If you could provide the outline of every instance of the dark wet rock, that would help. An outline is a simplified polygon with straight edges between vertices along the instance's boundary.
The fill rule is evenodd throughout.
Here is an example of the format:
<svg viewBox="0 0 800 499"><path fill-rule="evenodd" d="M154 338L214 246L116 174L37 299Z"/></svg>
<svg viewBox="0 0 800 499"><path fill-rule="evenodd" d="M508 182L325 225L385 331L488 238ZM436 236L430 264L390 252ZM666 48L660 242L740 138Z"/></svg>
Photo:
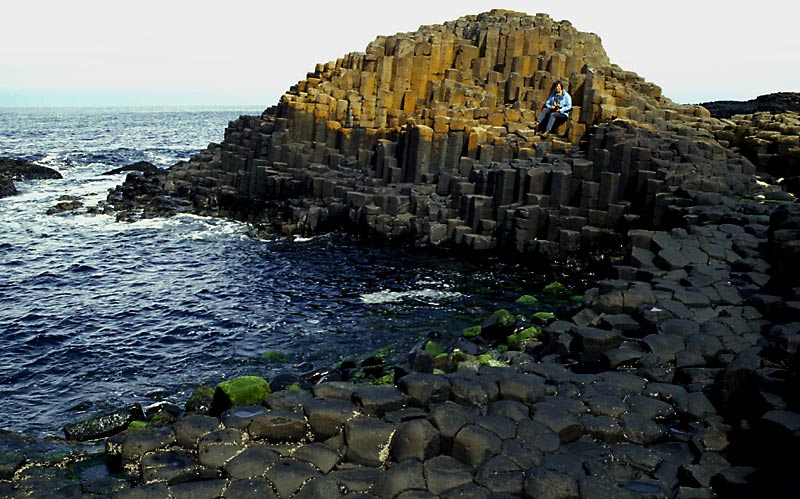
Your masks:
<svg viewBox="0 0 800 499"><path fill-rule="evenodd" d="M645 416L635 413L629 413L621 416L621 423L623 427L623 436L630 442L641 445L649 445L659 440L664 437L664 431L663 427L655 423Z"/></svg>
<svg viewBox="0 0 800 499"><path fill-rule="evenodd" d="M187 415L177 421L173 426L176 442L181 446L188 449L195 448L200 438L205 435L215 430L219 429L219 420L213 417L200 415Z"/></svg>
<svg viewBox="0 0 800 499"><path fill-rule="evenodd" d="M431 410L428 419L439 432L442 439L442 444L444 448L448 449L452 447L452 443L459 431L465 426L471 423L478 414L476 410L465 406L448 401L442 404L435 405Z"/></svg>
<svg viewBox="0 0 800 499"><path fill-rule="evenodd" d="M482 464L490 457L497 454L500 450L502 445L502 441L496 434L477 425L472 424L466 426L459 431L454 440L452 454L454 458L474 468L478 468Z"/></svg>
<svg viewBox="0 0 800 499"><path fill-rule="evenodd" d="M149 485L144 485L121 491L114 496L114 499L170 499L169 489L166 483L154 483Z"/></svg>
<svg viewBox="0 0 800 499"><path fill-rule="evenodd" d="M758 369L762 367L763 360L760 356L761 347L752 347L739 353L732 361L727 364L722 372L720 382L720 408L723 414L740 418L753 417L764 410L763 406L754 402L758 399Z"/></svg>
<svg viewBox="0 0 800 499"><path fill-rule="evenodd" d="M0 198L7 197L7 196L16 195L18 192L14 184L12 179L0 173Z"/></svg>
<svg viewBox="0 0 800 499"><path fill-rule="evenodd" d="M638 495L620 485L602 479L598 477L589 476L578 479L578 488L581 499L637 499Z"/></svg>
<svg viewBox="0 0 800 499"><path fill-rule="evenodd" d="M267 411L264 407L260 405L254 406L243 406L231 409L220 415L220 421L224 427L237 429L246 430L256 416L262 415Z"/></svg>
<svg viewBox="0 0 800 499"><path fill-rule="evenodd" d="M392 437L396 430L396 426L385 422L377 418L360 416L347 421L344 426L344 434L347 447L346 456L349 461L359 464L376 467L381 465L389 458L389 448Z"/></svg>
<svg viewBox="0 0 800 499"><path fill-rule="evenodd" d="M720 454L709 452L701 455L698 463L681 466L679 470L679 477L682 482L690 486L697 487L709 488L711 483L711 479L721 471L731 466Z"/></svg>
<svg viewBox="0 0 800 499"><path fill-rule="evenodd" d="M59 197L57 203L46 211L46 215L55 215L65 213L72 213L84 207L84 203L78 198L74 196L65 195Z"/></svg>
<svg viewBox="0 0 800 499"><path fill-rule="evenodd" d="M607 350L600 355L600 362L603 367L610 369L621 369L634 367L638 365L640 360L644 356L644 352L636 344L632 343L620 347Z"/></svg>
<svg viewBox="0 0 800 499"><path fill-rule="evenodd" d="M711 487L718 493L720 497L726 497L739 498L754 497L759 493L757 487L758 469L752 467L734 466L722 470L711 478Z"/></svg>
<svg viewBox="0 0 800 499"><path fill-rule="evenodd" d="M622 398L612 395L607 395L600 393L589 393L585 399L586 405L591 413L592 415L602 416L617 417L625 413L627 409L626 405L622 402Z"/></svg>
<svg viewBox="0 0 800 499"><path fill-rule="evenodd" d="M488 408L487 414L490 416L501 416L507 418L512 421L521 421L530 418L530 409L528 405L514 400L500 400L491 403Z"/></svg>
<svg viewBox="0 0 800 499"><path fill-rule="evenodd" d="M285 442L296 442L305 438L308 431L308 424L303 414L289 410L281 409L273 409L253 417L247 428L251 438L259 440L262 439L267 441L276 443Z"/></svg>
<svg viewBox="0 0 800 499"><path fill-rule="evenodd" d="M543 467L558 473L575 477L582 475L585 471L582 457L576 453L572 453L558 452L560 453L544 454ZM564 446L561 451L566 451L568 447Z"/></svg>
<svg viewBox="0 0 800 499"><path fill-rule="evenodd" d="M529 442L523 439L511 439L503 441L501 454L515 462L521 469L528 469L535 466L540 466L543 462L543 455L542 451L535 447Z"/></svg>
<svg viewBox="0 0 800 499"><path fill-rule="evenodd" d="M140 161L105 172L103 175L114 175L131 172L154 173L158 172L159 168L149 162L144 161Z"/></svg>
<svg viewBox="0 0 800 499"><path fill-rule="evenodd" d="M214 499L222 496L223 492L228 485L228 481L224 479L216 479L212 480L206 480L200 481L179 483L169 485L169 491L173 499Z"/></svg>
<svg viewBox="0 0 800 499"><path fill-rule="evenodd" d="M349 401L332 399L318 398L314 398L304 402L304 409L306 417L313 433L321 438L328 438L336 435L341 429L346 421L352 418L357 412L356 406Z"/></svg>
<svg viewBox="0 0 800 499"><path fill-rule="evenodd" d="M241 452L244 448L244 439L243 434L240 430L226 429L220 429L207 434L199 439L197 449L200 463L207 467L214 468L220 468L232 458Z"/></svg>
<svg viewBox="0 0 800 499"><path fill-rule="evenodd" d="M623 392L615 391L611 393L640 393L645 388L647 381L641 377L634 374L619 372L609 371L597 374L597 379L601 382L623 390ZM594 388L599 389L601 385L600 383L596 383Z"/></svg>
<svg viewBox="0 0 800 499"><path fill-rule="evenodd" d="M545 394L544 379L539 376L530 374L518 374L507 379L503 380L498 383L499 393L502 398L527 404L534 404L542 400Z"/></svg>
<svg viewBox="0 0 800 499"><path fill-rule="evenodd" d="M426 491L420 490L410 490L403 492L397 496L397 499L436 499L436 496Z"/></svg>
<svg viewBox="0 0 800 499"><path fill-rule="evenodd" d="M223 467L226 475L234 479L250 479L262 476L272 465L278 461L279 455L274 451L263 445L251 445L225 463Z"/></svg>
<svg viewBox="0 0 800 499"><path fill-rule="evenodd" d="M450 383L445 377L429 374L417 373L413 373L398 379L398 387L406 393L414 403L421 405L426 405L438 402L443 402L449 399L450 391Z"/></svg>
<svg viewBox="0 0 800 499"><path fill-rule="evenodd" d="M457 487L453 489L444 492L439 496L443 499L489 499L491 492L490 490L474 483L471 483Z"/></svg>
<svg viewBox="0 0 800 499"><path fill-rule="evenodd" d="M289 458L282 458L272 466L264 475L273 486L279 498L290 497L300 490L304 483L312 479L324 476L308 463Z"/></svg>
<svg viewBox="0 0 800 499"><path fill-rule="evenodd" d="M131 422L144 419L144 415L140 404L136 405L107 414L68 424L64 428L65 437L69 440L78 441L87 441L101 438L116 434L126 429Z"/></svg>
<svg viewBox="0 0 800 499"><path fill-rule="evenodd" d="M231 480L223 495L223 499L280 499L268 481L262 477L248 480Z"/></svg>
<svg viewBox="0 0 800 499"><path fill-rule="evenodd" d="M498 384L481 376L477 373L467 372L459 372L449 375L451 386L450 393L451 399L457 403L477 407L484 407L497 398L499 394Z"/></svg>
<svg viewBox="0 0 800 499"><path fill-rule="evenodd" d="M149 428L133 431L127 434L122 443L121 450L121 457L123 465L127 468L130 469L138 463L144 455L153 451L166 448L176 442L174 432L171 427L165 427L163 428Z"/></svg>
<svg viewBox="0 0 800 499"><path fill-rule="evenodd" d="M611 416L595 416L588 414L580 416L579 420L585 431L585 433L598 440L609 444L623 442L624 438L622 427Z"/></svg>
<svg viewBox="0 0 800 499"><path fill-rule="evenodd" d="M126 480L109 476L104 476L102 477L90 480L82 481L81 486L81 491L85 494L92 494L99 496L110 497L124 490L130 489L131 487L130 483Z"/></svg>
<svg viewBox="0 0 800 499"><path fill-rule="evenodd" d="M408 402L408 397L400 390L393 385L365 385L357 387L353 395L353 400L362 413L381 416L388 412L396 411L404 407Z"/></svg>
<svg viewBox="0 0 800 499"><path fill-rule="evenodd" d="M414 461L405 461L391 467L379 475L372 488L372 492L378 497L382 499L393 499L403 492L411 490L418 490L423 491L427 490L422 464Z"/></svg>
<svg viewBox="0 0 800 499"><path fill-rule="evenodd" d="M579 497L579 493L578 484L576 478L565 475L542 468L533 468L527 471L524 486L524 493L526 498L531 499L574 499Z"/></svg>
<svg viewBox="0 0 800 499"><path fill-rule="evenodd" d="M689 394L682 386L668 383L653 382L648 384L642 394L670 404L680 413L685 413L689 411ZM668 417L672 415L668 413L666 414L658 414L658 417Z"/></svg>
<svg viewBox="0 0 800 499"><path fill-rule="evenodd" d="M434 457L440 453L440 436L439 432L429 421L421 419L407 421L399 426L393 436L391 442L391 456L394 460L399 462L410 459L415 459L419 461L423 461Z"/></svg>
<svg viewBox="0 0 800 499"><path fill-rule="evenodd" d="M381 469L345 463L345 464L332 471L330 474L337 482L349 492L348 497L354 496L374 498L375 496L367 493L376 481L381 473Z"/></svg>
<svg viewBox="0 0 800 499"><path fill-rule="evenodd" d="M356 390L359 386L353 383L341 381L329 381L331 382L318 383L312 387L312 392L315 397L320 398L351 401L354 395Z"/></svg>
<svg viewBox="0 0 800 499"><path fill-rule="evenodd" d="M342 456L335 450L321 443L311 443L299 447L295 449L291 456L296 459L310 463L323 473L328 473L335 468L337 464L341 461Z"/></svg>
<svg viewBox="0 0 800 499"><path fill-rule="evenodd" d="M527 420L519 422L518 427L517 438L522 442L524 442L544 453L553 452L557 450L560 446L560 440L559 435L542 422L531 420Z"/></svg>
<svg viewBox="0 0 800 499"><path fill-rule="evenodd" d="M400 424L410 421L420 419L426 419L428 415L428 411L419 407L405 407L405 408L385 414L383 417L384 420L391 423Z"/></svg>
<svg viewBox="0 0 800 499"><path fill-rule="evenodd" d="M337 499L343 495L337 483L332 477L314 477L303 484L301 488L293 497L295 499L317 499L324 498Z"/></svg>
<svg viewBox="0 0 800 499"><path fill-rule="evenodd" d="M574 441L580 437L583 433L584 429L578 417L561 408L545 402L535 405L533 409L533 420L542 423L556 434L562 444Z"/></svg>
<svg viewBox="0 0 800 499"><path fill-rule="evenodd" d="M509 418L497 415L482 415L476 417L474 420L475 424L493 433L503 440L514 438L517 431L517 425L515 421Z"/></svg>
<svg viewBox="0 0 800 499"><path fill-rule="evenodd" d="M650 420L661 420L669 418L675 415L675 410L669 403L647 396L633 395L627 398L626 403L630 411L641 415ZM688 403L688 393L687 395L687 405Z"/></svg>
<svg viewBox="0 0 800 499"><path fill-rule="evenodd" d="M303 404L313 396L308 390L299 390L289 389L275 392L268 397L263 403L265 407L275 410L280 409L296 410L302 412Z"/></svg>
<svg viewBox="0 0 800 499"><path fill-rule="evenodd" d="M198 466L196 457L192 454L184 450L168 450L151 453L146 455L141 459L140 472L144 483L163 482L180 482L187 481L197 476Z"/></svg>
<svg viewBox="0 0 800 499"><path fill-rule="evenodd" d="M4 177L11 180L17 180L21 181L28 180L60 179L64 177L56 170L23 160L8 158L0 158L0 177Z"/></svg>
<svg viewBox="0 0 800 499"><path fill-rule="evenodd" d="M646 346L649 351L658 356L662 363L666 363L673 362L676 354L685 348L685 344L682 336L662 334L652 334L643 338L642 341Z"/></svg>
<svg viewBox="0 0 800 499"><path fill-rule="evenodd" d="M471 467L449 456L438 456L424 462L423 467L424 475L428 491L433 494L438 495L446 491L472 482L473 478L473 471Z"/></svg>
<svg viewBox="0 0 800 499"><path fill-rule="evenodd" d="M629 443L620 443L611 446L611 451L614 457L619 460L630 465L635 468L650 473L654 472L659 465L664 460L657 453L647 448Z"/></svg>

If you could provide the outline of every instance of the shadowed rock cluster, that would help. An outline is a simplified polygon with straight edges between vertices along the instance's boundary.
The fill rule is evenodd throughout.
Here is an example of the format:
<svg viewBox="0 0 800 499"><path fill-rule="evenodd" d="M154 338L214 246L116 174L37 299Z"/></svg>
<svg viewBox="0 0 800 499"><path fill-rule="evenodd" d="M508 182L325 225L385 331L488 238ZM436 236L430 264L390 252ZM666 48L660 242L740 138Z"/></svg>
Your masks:
<svg viewBox="0 0 800 499"><path fill-rule="evenodd" d="M7 158L0 158L0 198L12 195L17 194L17 190L13 182L16 181L50 179L58 179L62 178L61 174L54 170L22 160Z"/></svg>

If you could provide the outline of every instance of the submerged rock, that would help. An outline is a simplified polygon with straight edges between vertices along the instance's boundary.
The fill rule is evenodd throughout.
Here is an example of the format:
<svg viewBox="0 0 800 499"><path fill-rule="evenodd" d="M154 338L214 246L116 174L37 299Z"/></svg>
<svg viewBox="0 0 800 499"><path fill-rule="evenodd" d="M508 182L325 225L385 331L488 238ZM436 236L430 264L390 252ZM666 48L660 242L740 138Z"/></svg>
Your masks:
<svg viewBox="0 0 800 499"><path fill-rule="evenodd" d="M159 171L159 168L149 162L144 161L140 161L108 171L103 173L103 175L115 175L123 173L130 172L155 173Z"/></svg>
<svg viewBox="0 0 800 499"><path fill-rule="evenodd" d="M144 419L144 414L142 408L138 403L130 407L99 416L89 418L85 420L69 424L64 427L64 433L67 440L78 441L85 441L94 440L110 436L118 433L126 429L131 422Z"/></svg>

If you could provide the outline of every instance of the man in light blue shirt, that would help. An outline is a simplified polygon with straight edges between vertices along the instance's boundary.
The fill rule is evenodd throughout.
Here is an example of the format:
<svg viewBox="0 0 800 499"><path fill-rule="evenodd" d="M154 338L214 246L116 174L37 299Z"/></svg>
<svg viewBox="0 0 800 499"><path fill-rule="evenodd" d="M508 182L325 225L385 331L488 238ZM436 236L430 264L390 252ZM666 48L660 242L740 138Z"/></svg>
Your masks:
<svg viewBox="0 0 800 499"><path fill-rule="evenodd" d="M563 88L562 83L557 81L553 84L553 89L549 97L545 103L536 123L537 131L546 120L547 120L543 137L547 137L557 125L569 119L569 113L572 108L572 103L571 96Z"/></svg>

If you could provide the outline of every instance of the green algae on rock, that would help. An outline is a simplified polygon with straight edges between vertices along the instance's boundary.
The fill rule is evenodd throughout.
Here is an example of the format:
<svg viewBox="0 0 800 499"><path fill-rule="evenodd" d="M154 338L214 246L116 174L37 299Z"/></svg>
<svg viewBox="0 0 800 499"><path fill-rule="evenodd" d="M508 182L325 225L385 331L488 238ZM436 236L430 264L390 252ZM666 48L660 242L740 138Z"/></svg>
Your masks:
<svg viewBox="0 0 800 499"><path fill-rule="evenodd" d="M264 378L257 376L242 376L231 380L219 383L216 388L212 404L211 413L218 414L232 407L242 405L252 405L261 403L264 399L271 394L269 382Z"/></svg>

